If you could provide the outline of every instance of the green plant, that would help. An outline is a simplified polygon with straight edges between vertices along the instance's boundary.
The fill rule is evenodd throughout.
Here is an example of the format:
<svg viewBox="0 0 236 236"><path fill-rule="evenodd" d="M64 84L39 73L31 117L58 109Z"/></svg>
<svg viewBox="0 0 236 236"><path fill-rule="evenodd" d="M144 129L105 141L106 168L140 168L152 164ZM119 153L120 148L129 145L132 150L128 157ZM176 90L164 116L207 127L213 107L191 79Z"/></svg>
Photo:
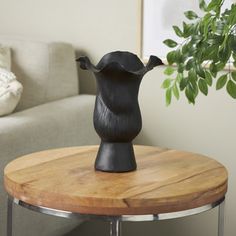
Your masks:
<svg viewBox="0 0 236 236"><path fill-rule="evenodd" d="M222 6L225 0L211 0L208 5L204 0L199 0L199 7L204 13L202 17L199 17L194 11L188 11L184 13L189 22L183 22L183 26L181 30L178 26L172 26L177 36L183 40L180 44L171 39L164 40L164 44L173 49L167 55L167 60L169 65L163 72L169 77L163 81L162 87L166 90L166 104L170 105L173 94L178 100L180 91L184 92L190 104L191 102L193 105L200 90L204 95L208 95L208 87L212 86L214 78L217 78L216 87L217 90L221 89L225 86L229 95L235 99L236 99L236 71L232 70L232 67L236 67L236 4L232 4L231 9L222 10ZM228 70L218 78L218 72L225 68L228 64ZM176 67L173 66L175 63Z"/></svg>

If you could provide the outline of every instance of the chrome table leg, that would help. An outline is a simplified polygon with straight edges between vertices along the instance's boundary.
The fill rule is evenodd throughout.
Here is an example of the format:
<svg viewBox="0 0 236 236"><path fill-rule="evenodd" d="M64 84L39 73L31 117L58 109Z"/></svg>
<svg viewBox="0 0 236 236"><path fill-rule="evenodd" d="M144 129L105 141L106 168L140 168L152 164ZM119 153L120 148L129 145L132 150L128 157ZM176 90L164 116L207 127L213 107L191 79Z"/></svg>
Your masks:
<svg viewBox="0 0 236 236"><path fill-rule="evenodd" d="M224 218L225 204L225 200L219 205L218 214L218 236L224 236Z"/></svg>
<svg viewBox="0 0 236 236"><path fill-rule="evenodd" d="M13 206L13 202L9 197L7 201L8 206L7 211L7 236L12 236L12 216Z"/></svg>
<svg viewBox="0 0 236 236"><path fill-rule="evenodd" d="M121 222L117 219L110 221L110 236L121 236Z"/></svg>

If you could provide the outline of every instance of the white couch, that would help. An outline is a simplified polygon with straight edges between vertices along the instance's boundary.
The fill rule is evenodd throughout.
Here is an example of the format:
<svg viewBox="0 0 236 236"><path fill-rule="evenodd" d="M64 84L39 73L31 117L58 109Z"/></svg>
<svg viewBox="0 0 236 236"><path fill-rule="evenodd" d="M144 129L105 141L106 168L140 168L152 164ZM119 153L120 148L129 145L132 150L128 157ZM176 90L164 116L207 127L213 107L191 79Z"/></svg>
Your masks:
<svg viewBox="0 0 236 236"><path fill-rule="evenodd" d="M29 153L41 150L67 146L74 146L98 143L98 138L94 130L92 123L92 116L95 99L93 95L79 95L79 84L75 59L75 53L73 48L70 44L62 43L42 43L19 40L12 40L4 37L0 37L0 44L9 46L12 50L12 70L24 87L24 91L20 102L16 109L16 112L6 117L0 117L0 169L1 173L0 178L0 235L4 236L6 228L6 194L3 187L3 169L6 164L19 156ZM77 225L77 221L66 220L39 214L18 207L14 212L14 236L46 236L63 235Z"/></svg>

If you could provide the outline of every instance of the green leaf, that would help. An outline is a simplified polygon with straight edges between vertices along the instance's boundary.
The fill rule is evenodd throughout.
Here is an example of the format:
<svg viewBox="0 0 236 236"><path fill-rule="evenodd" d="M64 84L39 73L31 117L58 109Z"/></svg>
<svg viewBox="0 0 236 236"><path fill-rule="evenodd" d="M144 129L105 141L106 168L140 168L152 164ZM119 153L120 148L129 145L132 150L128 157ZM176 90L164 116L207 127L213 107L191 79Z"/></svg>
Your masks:
<svg viewBox="0 0 236 236"><path fill-rule="evenodd" d="M217 12L217 11L220 7L220 5L222 1L222 0L221 1L217 0L211 0L211 1L207 7L207 9L205 10L209 11L213 11Z"/></svg>
<svg viewBox="0 0 236 236"><path fill-rule="evenodd" d="M188 78L191 82L192 81L196 82L198 78L195 70L193 69L191 69L188 73Z"/></svg>
<svg viewBox="0 0 236 236"><path fill-rule="evenodd" d="M210 86L212 86L212 78L211 74L207 71L205 71L205 77L206 83Z"/></svg>
<svg viewBox="0 0 236 236"><path fill-rule="evenodd" d="M171 65L175 62L176 52L174 51L172 51L168 53L167 56L167 60L169 64L170 65Z"/></svg>
<svg viewBox="0 0 236 236"><path fill-rule="evenodd" d="M175 71L173 67L168 66L164 71L164 74L167 75L172 75Z"/></svg>
<svg viewBox="0 0 236 236"><path fill-rule="evenodd" d="M218 72L224 69L226 64L225 62L220 62L216 64L216 67Z"/></svg>
<svg viewBox="0 0 236 236"><path fill-rule="evenodd" d="M163 41L164 44L171 48L173 48L177 46L178 44L178 43L171 39L167 39Z"/></svg>
<svg viewBox="0 0 236 236"><path fill-rule="evenodd" d="M198 85L197 86L197 82L196 80L193 84L191 81L191 84L192 88L194 92L193 96L194 94L194 100L196 98L199 92Z"/></svg>
<svg viewBox="0 0 236 236"><path fill-rule="evenodd" d="M187 71L193 68L195 63L195 60L193 58L189 60L188 61L185 68L186 68Z"/></svg>
<svg viewBox="0 0 236 236"><path fill-rule="evenodd" d="M205 38L207 37L212 20L211 15L211 14L208 13L208 15L207 13L203 19L202 23L203 29L203 34Z"/></svg>
<svg viewBox="0 0 236 236"><path fill-rule="evenodd" d="M182 54L180 49L179 49L174 52L176 52L175 57L176 63L178 64L182 63Z"/></svg>
<svg viewBox="0 0 236 236"><path fill-rule="evenodd" d="M184 38L183 42L178 43L171 39L167 39L164 43L170 47L177 47L166 55L169 65L176 64L175 72L171 69L166 69L165 74L173 77L167 88L172 90L172 96L179 97L180 91L184 91L188 99L193 104L200 90L203 94L207 95L209 89L208 87L213 85L213 78L217 78L216 88L219 89L227 85L228 81L231 80L233 84L236 84L236 72L230 70L227 75L220 74L218 79L218 72L224 69L226 64L232 56L235 69L236 67L236 36L235 32L236 20L236 4L232 4L226 11L222 6L225 0L199 0L199 7L204 11L203 16L198 15L192 10L185 12L185 15L190 21L183 22L183 28L174 25L173 30L178 37ZM210 69L208 70L203 66L205 63L210 65Z"/></svg>
<svg viewBox="0 0 236 236"><path fill-rule="evenodd" d="M177 68L178 73L182 73L184 70L184 64L182 63L181 62L178 66L178 70Z"/></svg>
<svg viewBox="0 0 236 236"><path fill-rule="evenodd" d="M165 79L163 83L162 84L162 88L164 88L165 89L170 87L171 83L171 79Z"/></svg>
<svg viewBox="0 0 236 236"><path fill-rule="evenodd" d="M205 95L209 94L208 93L208 87L206 81L202 79L201 78L198 82L198 86L201 92Z"/></svg>
<svg viewBox="0 0 236 236"><path fill-rule="evenodd" d="M209 46L205 51L204 49L204 60L214 60L212 61L217 62L219 60L218 51L219 47L216 43L216 45Z"/></svg>
<svg viewBox="0 0 236 236"><path fill-rule="evenodd" d="M236 24L236 8L234 4L231 8L231 11L227 12L229 13L228 22L231 26L232 25Z"/></svg>
<svg viewBox="0 0 236 236"><path fill-rule="evenodd" d="M172 96L172 91L170 88L166 90L166 106L170 105Z"/></svg>
<svg viewBox="0 0 236 236"><path fill-rule="evenodd" d="M207 22L208 22L212 15L211 13L206 13L202 19L202 22L204 26Z"/></svg>
<svg viewBox="0 0 236 236"><path fill-rule="evenodd" d="M188 99L189 102L193 104L195 104L194 92L190 86L188 85L185 90L185 94Z"/></svg>
<svg viewBox="0 0 236 236"><path fill-rule="evenodd" d="M196 51L196 43L193 39L193 38L190 39L192 40L187 43L184 43L182 47L182 53L188 56L189 57L193 56L193 55Z"/></svg>
<svg viewBox="0 0 236 236"><path fill-rule="evenodd" d="M232 71L234 72L231 72L231 76L235 82L236 80L236 71Z"/></svg>
<svg viewBox="0 0 236 236"><path fill-rule="evenodd" d="M231 49L229 43L226 43L225 47L221 48L223 49L219 51L219 57L221 60L221 62L227 63L227 62L229 59L231 55Z"/></svg>
<svg viewBox="0 0 236 236"><path fill-rule="evenodd" d="M214 34L215 34L217 30L216 25L216 20L214 17L213 20L211 22L211 29Z"/></svg>
<svg viewBox="0 0 236 236"><path fill-rule="evenodd" d="M213 61L210 66L210 71L214 78L215 77L216 78L218 72L217 67Z"/></svg>
<svg viewBox="0 0 236 236"><path fill-rule="evenodd" d="M236 99L236 84L231 80L229 80L227 84L227 87L226 88L229 95L235 99Z"/></svg>
<svg viewBox="0 0 236 236"><path fill-rule="evenodd" d="M202 36L200 35L192 35L191 40L192 45L193 44L197 44L198 43L202 40Z"/></svg>
<svg viewBox="0 0 236 236"><path fill-rule="evenodd" d="M183 33L178 26L173 26L173 28L177 36L182 37L183 35Z"/></svg>
<svg viewBox="0 0 236 236"><path fill-rule="evenodd" d="M207 7L207 5L205 1L203 0L199 0L199 8L204 11L206 11Z"/></svg>
<svg viewBox="0 0 236 236"><path fill-rule="evenodd" d="M194 29L194 24L186 24L184 21L183 24L183 37L186 38L187 38L193 33Z"/></svg>
<svg viewBox="0 0 236 236"><path fill-rule="evenodd" d="M196 45L192 44L191 45L191 41L189 47L188 52L189 56L194 56L197 51L197 49Z"/></svg>
<svg viewBox="0 0 236 236"><path fill-rule="evenodd" d="M232 45L230 45L234 53L236 53L236 36L235 35L231 35L230 40L230 44Z"/></svg>
<svg viewBox="0 0 236 236"><path fill-rule="evenodd" d="M172 89L173 93L177 100L179 100L179 92L178 88L176 84L175 83Z"/></svg>
<svg viewBox="0 0 236 236"><path fill-rule="evenodd" d="M210 36L206 39L208 44L209 44L213 46L213 45L217 47L222 44L224 39L223 36L219 35L208 35Z"/></svg>
<svg viewBox="0 0 236 236"><path fill-rule="evenodd" d="M189 78L185 77L181 79L183 80L180 81L180 90L183 91L186 87L188 83L188 79Z"/></svg>
<svg viewBox="0 0 236 236"><path fill-rule="evenodd" d="M187 18L190 20L197 19L198 17L198 16L195 12L191 11L187 11L185 12L184 13L184 14L186 17Z"/></svg>
<svg viewBox="0 0 236 236"><path fill-rule="evenodd" d="M190 46L193 46L188 43L185 43L182 47L182 53L185 54L189 54Z"/></svg>
<svg viewBox="0 0 236 236"><path fill-rule="evenodd" d="M226 24L220 21L219 21L217 22L216 23L216 27L215 25L216 29L216 33L219 35L225 36L223 35L224 29L224 24Z"/></svg>
<svg viewBox="0 0 236 236"><path fill-rule="evenodd" d="M221 76L220 76L218 80L217 81L216 86L216 90L218 90L224 87L227 81L228 77L228 76L229 75L225 74Z"/></svg>
<svg viewBox="0 0 236 236"><path fill-rule="evenodd" d="M172 64L176 63L176 51L170 51L167 55L167 60L169 65L174 65Z"/></svg>
<svg viewBox="0 0 236 236"><path fill-rule="evenodd" d="M179 83L180 83L183 78L183 74L182 73L178 73L176 78L176 82Z"/></svg>
<svg viewBox="0 0 236 236"><path fill-rule="evenodd" d="M195 100L195 98L198 94L198 89L197 82L198 78L195 70L191 69L193 70L190 70L188 74L189 82L190 82L189 85L191 88L194 98Z"/></svg>
<svg viewBox="0 0 236 236"><path fill-rule="evenodd" d="M205 72L202 66L200 65L202 64L196 64L196 71L197 73L200 77L205 78Z"/></svg>

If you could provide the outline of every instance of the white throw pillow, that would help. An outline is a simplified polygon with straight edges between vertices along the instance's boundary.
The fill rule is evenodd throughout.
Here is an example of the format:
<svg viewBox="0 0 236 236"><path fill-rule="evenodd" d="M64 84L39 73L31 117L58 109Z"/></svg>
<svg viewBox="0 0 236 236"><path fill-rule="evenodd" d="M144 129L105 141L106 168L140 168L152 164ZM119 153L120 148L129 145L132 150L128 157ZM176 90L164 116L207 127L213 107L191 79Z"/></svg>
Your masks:
<svg viewBox="0 0 236 236"><path fill-rule="evenodd" d="M0 116L8 115L9 114L13 112L19 102L23 90L23 86L16 80L16 76L11 72L10 73L11 62L10 53L10 49L6 47L2 47L0 44Z"/></svg>

